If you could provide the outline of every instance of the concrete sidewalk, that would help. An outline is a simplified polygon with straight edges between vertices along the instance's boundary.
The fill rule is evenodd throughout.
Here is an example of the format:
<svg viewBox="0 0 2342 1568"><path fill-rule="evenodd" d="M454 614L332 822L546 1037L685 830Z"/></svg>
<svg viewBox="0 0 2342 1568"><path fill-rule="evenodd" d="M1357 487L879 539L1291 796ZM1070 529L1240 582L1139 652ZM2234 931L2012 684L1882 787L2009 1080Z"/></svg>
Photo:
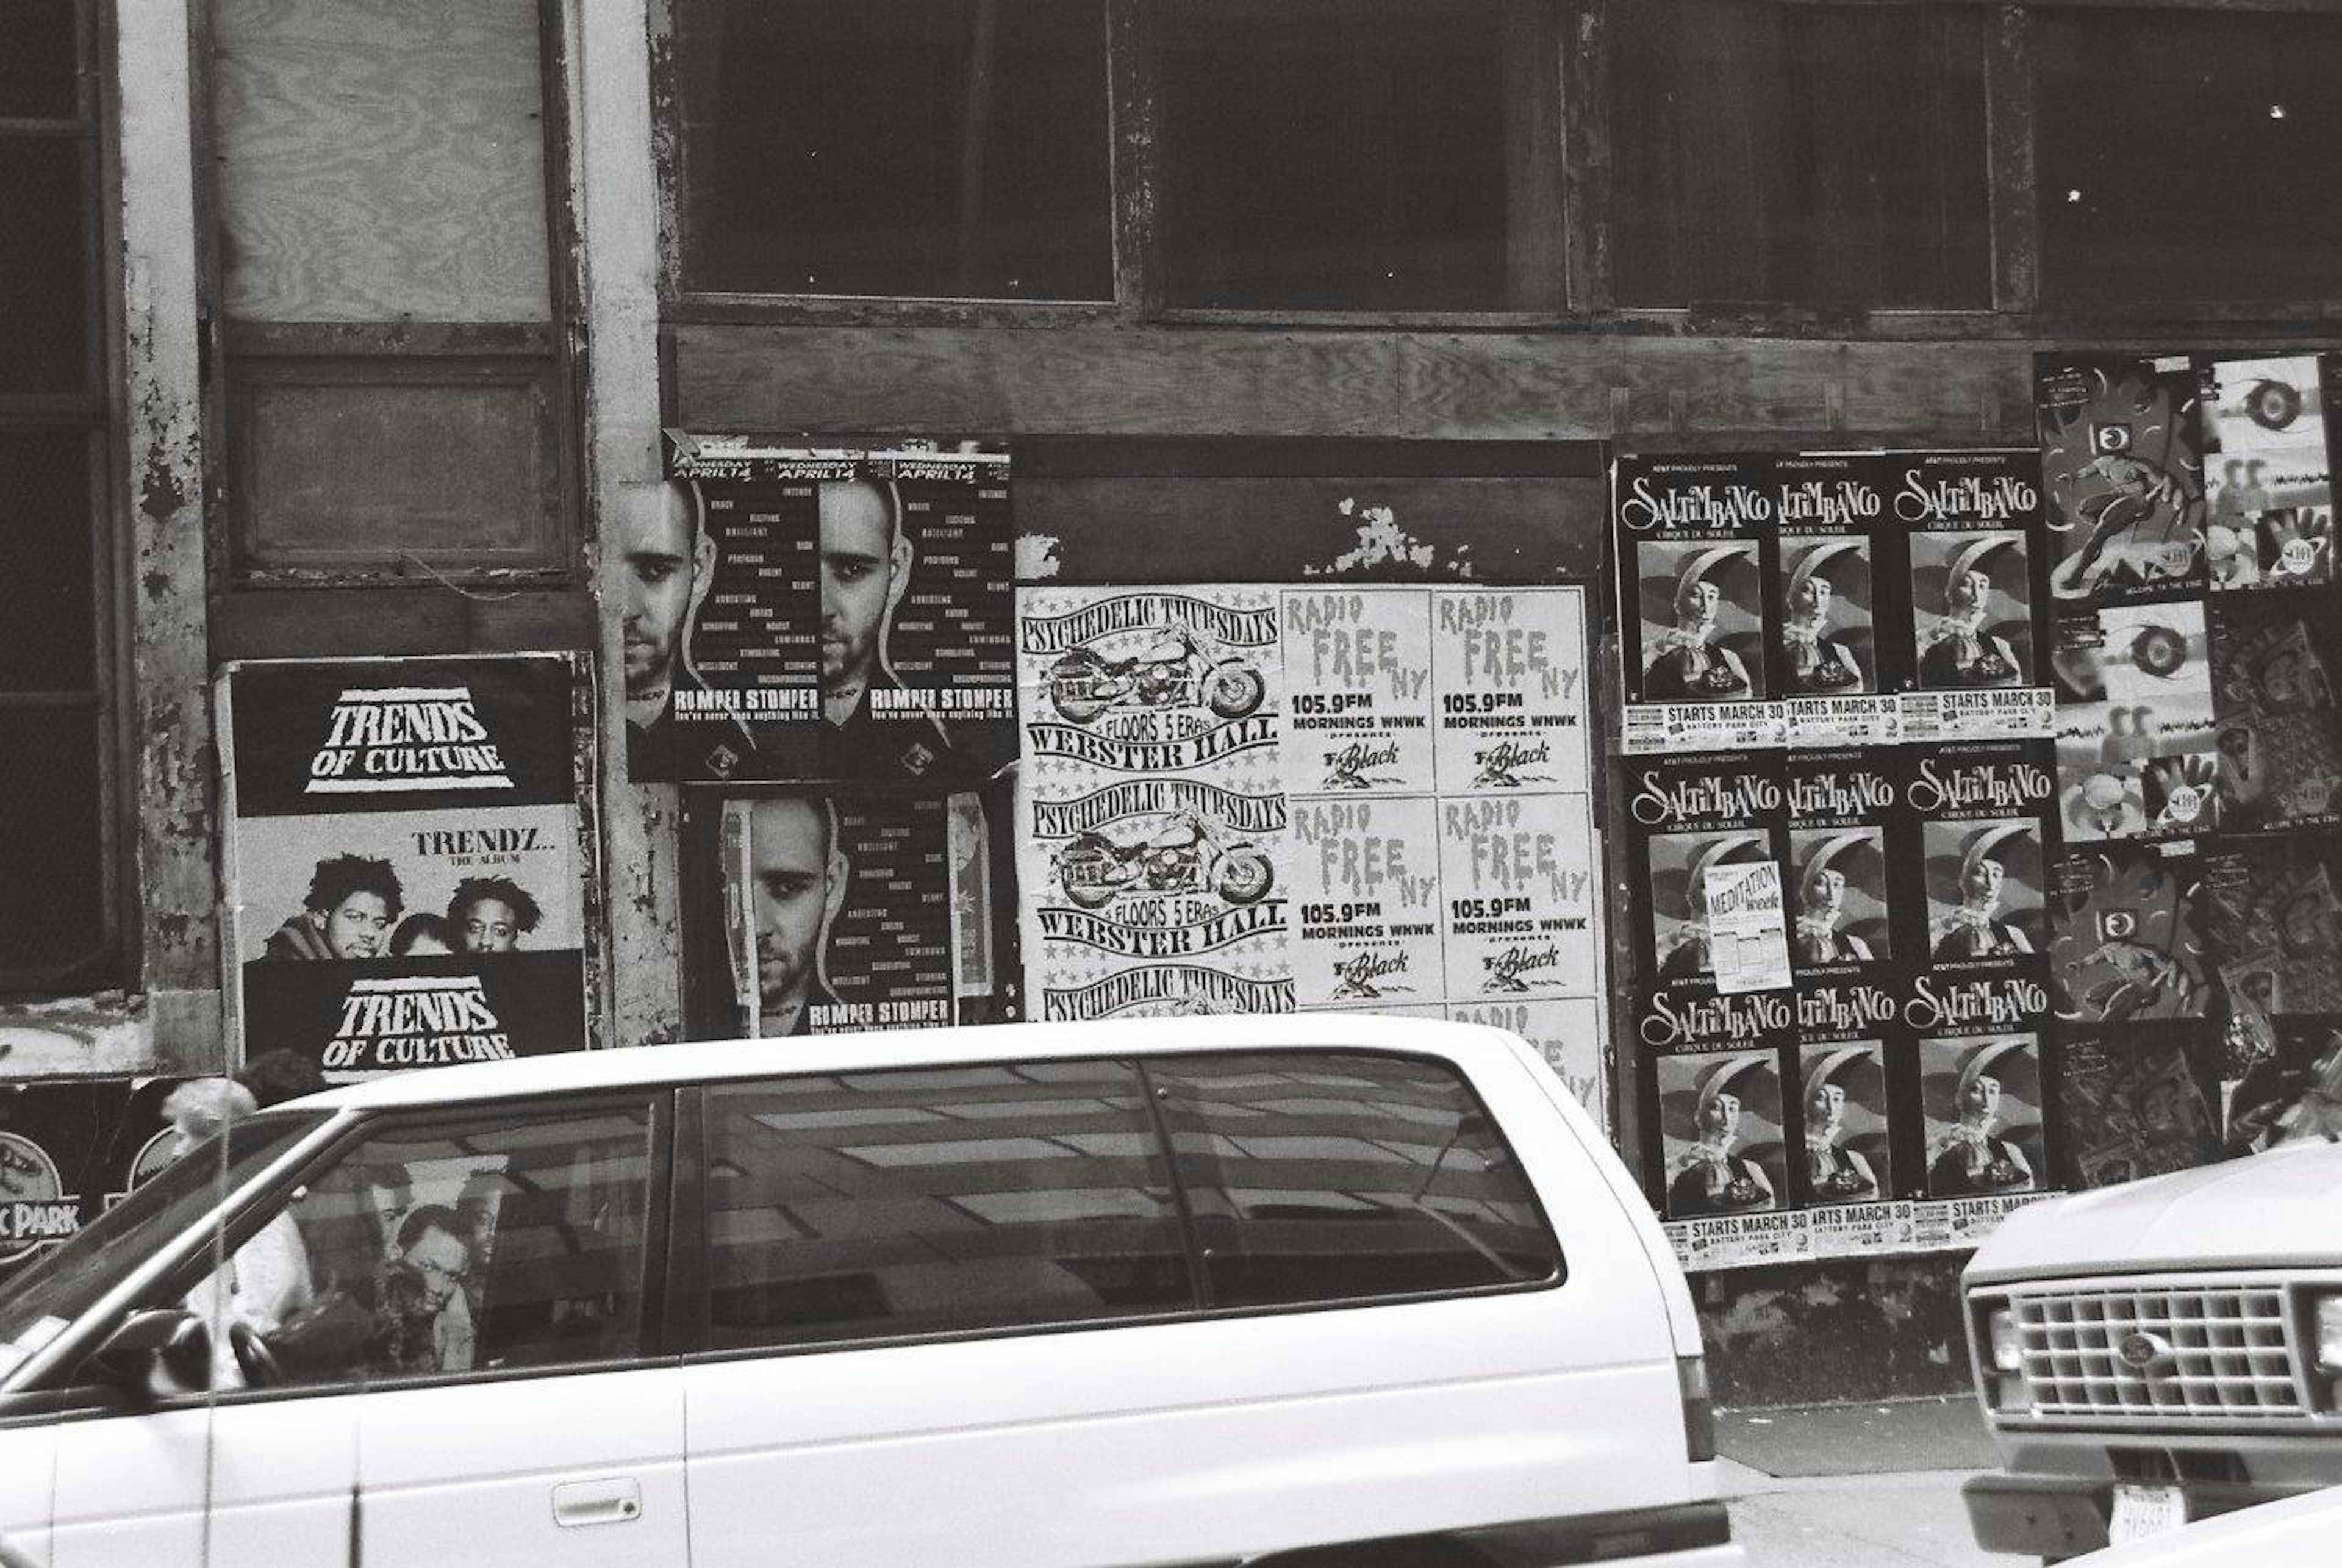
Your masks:
<svg viewBox="0 0 2342 1568"><path fill-rule="evenodd" d="M2010 1568L2019 1560L1982 1552L1974 1545L1958 1487L1967 1476L1993 1463L1983 1425L1972 1400L1963 1397L1717 1413L1720 1483L1730 1502L1735 1532L1755 1568Z"/></svg>

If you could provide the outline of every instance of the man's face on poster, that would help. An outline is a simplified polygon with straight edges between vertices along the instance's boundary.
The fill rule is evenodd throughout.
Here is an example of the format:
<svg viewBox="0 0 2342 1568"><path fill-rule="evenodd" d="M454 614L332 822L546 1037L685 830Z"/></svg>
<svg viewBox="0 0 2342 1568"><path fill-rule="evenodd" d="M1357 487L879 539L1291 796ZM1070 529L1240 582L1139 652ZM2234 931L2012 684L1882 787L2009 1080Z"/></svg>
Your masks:
<svg viewBox="0 0 2342 1568"><path fill-rule="evenodd" d="M760 997L767 1006L803 995L815 971L816 949L835 874L828 814L818 801L793 797L756 801L750 812L750 830L755 934Z"/></svg>
<svg viewBox="0 0 2342 1568"><path fill-rule="evenodd" d="M1970 861L1962 872L1961 891L1966 901L1973 905L1983 906L1997 904L2000 898L2006 877L2005 867L1997 860L1979 856Z"/></svg>
<svg viewBox="0 0 2342 1568"><path fill-rule="evenodd" d="M1962 1093L1958 1111L1964 1123L1977 1127L1987 1125L1997 1118L2003 1086L1998 1079L1987 1074L1980 1074L1972 1079Z"/></svg>
<svg viewBox="0 0 2342 1568"><path fill-rule="evenodd" d="M1987 602L1991 589L1991 578L1985 572L1972 570L1954 575L1947 587L1947 605L1953 613L1965 616L1979 613Z"/></svg>
<svg viewBox="0 0 2342 1568"><path fill-rule="evenodd" d="M1847 878L1836 869L1825 867L1812 873L1807 877L1802 894L1803 912L1810 916L1836 918L1842 910L1847 884Z"/></svg>
<svg viewBox="0 0 2342 1568"><path fill-rule="evenodd" d="M465 954L501 954L515 950L520 927L516 912L504 900L493 897L480 897L470 904L457 934Z"/></svg>
<svg viewBox="0 0 2342 1568"><path fill-rule="evenodd" d="M680 487L671 484L626 491L620 541L626 569L626 601L622 626L626 685L629 696L656 695L670 684L698 576L713 567L713 541L701 539L694 525L691 497Z"/></svg>
<svg viewBox="0 0 2342 1568"><path fill-rule="evenodd" d="M427 1227L404 1252L403 1258L422 1278L424 1303L434 1314L445 1306L464 1280L469 1263L469 1248L463 1239L435 1224Z"/></svg>
<svg viewBox="0 0 2342 1568"><path fill-rule="evenodd" d="M826 687L867 683L899 573L908 568L908 543L898 534L889 499L876 485L857 483L825 483L819 490L822 680Z"/></svg>
<svg viewBox="0 0 2342 1568"><path fill-rule="evenodd" d="M1720 1092L1710 1097L1701 1110L1698 1118L1698 1130L1704 1138L1719 1145L1727 1146L1736 1139L1742 1111L1739 1097L1728 1092Z"/></svg>
<svg viewBox="0 0 2342 1568"><path fill-rule="evenodd" d="M1834 1137L1843 1123L1846 1094L1844 1088L1834 1083L1826 1082L1817 1086L1807 1105L1809 1128L1818 1136Z"/></svg>
<svg viewBox="0 0 2342 1568"><path fill-rule="evenodd" d="M384 949L393 920L387 904L380 894L367 891L353 892L320 918L320 931L330 952L338 959L373 958Z"/></svg>

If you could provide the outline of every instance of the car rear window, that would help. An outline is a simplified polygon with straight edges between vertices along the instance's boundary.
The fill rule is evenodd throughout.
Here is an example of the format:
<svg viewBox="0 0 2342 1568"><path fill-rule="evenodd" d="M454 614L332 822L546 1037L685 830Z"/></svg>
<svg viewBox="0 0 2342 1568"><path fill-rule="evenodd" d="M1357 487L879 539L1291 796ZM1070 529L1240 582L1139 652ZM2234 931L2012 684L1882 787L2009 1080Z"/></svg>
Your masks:
<svg viewBox="0 0 2342 1568"><path fill-rule="evenodd" d="M1365 1300L1557 1281L1564 1266L1559 1247L1510 1146L1469 1086L1451 1064L1429 1058L1358 1052L1266 1053L1150 1060L1146 1067L1169 1125L1177 1172L1204 1252L1204 1283L1210 1305L1227 1307Z"/></svg>
<svg viewBox="0 0 2342 1568"><path fill-rule="evenodd" d="M1059 1061L815 1075L709 1086L706 1095L706 1350L719 1351L1061 1325L1292 1304L1355 1303L1557 1282L1562 1255L1515 1157L1474 1093L1451 1065L1426 1058L1366 1052L1289 1051L1121 1060Z"/></svg>

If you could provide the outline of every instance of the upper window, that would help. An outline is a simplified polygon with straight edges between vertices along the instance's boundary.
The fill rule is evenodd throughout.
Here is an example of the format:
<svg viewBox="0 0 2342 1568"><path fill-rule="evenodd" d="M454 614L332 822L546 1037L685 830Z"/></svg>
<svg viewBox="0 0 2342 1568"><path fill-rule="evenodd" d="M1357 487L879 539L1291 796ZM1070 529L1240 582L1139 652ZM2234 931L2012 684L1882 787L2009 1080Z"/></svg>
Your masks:
<svg viewBox="0 0 2342 1568"><path fill-rule="evenodd" d="M2043 9L2033 11L2036 137L2043 296L2048 305L2084 308L2098 303L2232 302L2313 303L2342 296L2342 205L2323 195L2342 155L2342 111L2332 85L2342 74L2342 19L2299 14Z"/></svg>
<svg viewBox="0 0 2342 1568"><path fill-rule="evenodd" d="M640 1101L600 1108L465 1115L435 1126L385 1128L302 1187L185 1298L190 1310L215 1317L214 1386L338 1383L631 1360L639 1350L650 1160L650 1109Z"/></svg>
<svg viewBox="0 0 2342 1568"><path fill-rule="evenodd" d="M1559 305L1559 133L1550 108L1558 85L1556 45L1543 26L1548 5L1522 0L1163 0L1156 26L1161 143L1160 248L1166 304L1185 307L1485 311Z"/></svg>
<svg viewBox="0 0 2342 1568"><path fill-rule="evenodd" d="M1187 1307L1193 1296L1169 1176L1136 1070L1126 1062L1077 1062L796 1078L708 1091L706 1107L707 1348L725 1349L1096 1320Z"/></svg>
<svg viewBox="0 0 2342 1568"><path fill-rule="evenodd" d="M108 383L101 369L105 315L101 291L104 122L93 11L86 0L24 0L0 6L0 490L9 521L13 611L0 629L0 798L8 802L12 829L0 842L0 991L61 990L105 983L116 960L112 823L113 640L108 630Z"/></svg>
<svg viewBox="0 0 2342 1568"><path fill-rule="evenodd" d="M676 0L675 50L682 132L683 285L694 291L1061 300L1110 300L1115 283L1104 4L1091 0Z"/></svg>
<svg viewBox="0 0 2342 1568"><path fill-rule="evenodd" d="M1204 1253L1207 1299L1216 1307L1336 1302L1545 1282L1560 1274L1561 1254L1514 1155L1470 1089L1450 1066L1428 1059L1325 1051L1196 1057L1148 1063L1149 1080L1163 1094L1182 1184Z"/></svg>
<svg viewBox="0 0 2342 1568"><path fill-rule="evenodd" d="M1681 306L1709 303L1786 302L1889 307L1989 308L1992 299L1983 60L1988 9L1978 6L1767 4L1739 0L1637 1L1608 7L1609 109L1615 151L1612 207L1614 295L1622 306Z"/></svg>

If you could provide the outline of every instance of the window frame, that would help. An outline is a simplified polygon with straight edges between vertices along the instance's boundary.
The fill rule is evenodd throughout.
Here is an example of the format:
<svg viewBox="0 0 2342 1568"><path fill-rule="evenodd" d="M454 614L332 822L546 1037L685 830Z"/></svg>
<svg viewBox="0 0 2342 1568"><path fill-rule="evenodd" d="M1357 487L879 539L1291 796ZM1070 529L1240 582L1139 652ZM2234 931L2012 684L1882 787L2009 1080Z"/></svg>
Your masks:
<svg viewBox="0 0 2342 1568"><path fill-rule="evenodd" d="M0 694L0 711L69 710L91 713L96 752L99 864L94 869L100 923L95 948L52 966L0 969L0 998L65 995L126 983L138 973L141 954L131 890L137 886L135 818L127 817L126 759L135 742L127 694L135 689L125 584L130 579L129 541L117 522L129 503L123 381L124 304L109 261L119 254L122 176L114 9L95 0L71 0L77 60L75 113L69 117L0 117L0 136L76 141L80 145L85 328L82 389L58 393L0 393L0 430L78 436L83 450L94 656L88 686Z"/></svg>
<svg viewBox="0 0 2342 1568"><path fill-rule="evenodd" d="M580 157L570 98L578 74L566 7L557 0L530 0L535 22L546 297L542 321L249 320L231 316L227 306L218 101L213 66L217 46L211 0L202 0L191 15L190 63L203 424L215 460L205 478L206 595L232 626L243 591L336 588L574 589L587 578L583 415L591 404L585 321L588 304L576 197ZM245 391L288 387L409 387L435 383L458 388L487 386L533 392L547 407L541 435L551 444L547 530L527 544L504 553L449 553L433 560L403 549L387 554L355 541L346 557L265 564L251 560L250 430L238 421Z"/></svg>
<svg viewBox="0 0 2342 1568"><path fill-rule="evenodd" d="M1191 1304L1166 1311L926 1332L846 1335L799 1343L779 1343L743 1348L709 1349L705 1343L708 1310L705 1175L707 1159L706 1090L761 1085L796 1075L788 1073L711 1080L678 1088L670 1281L665 1316L668 1347L686 1365L808 1355L852 1353L906 1345L949 1344L1229 1320L1416 1305L1431 1303L1562 1291L1573 1283L1568 1249L1515 1140L1464 1064L1437 1053L1360 1045L1266 1046L1035 1057L1006 1056L970 1065L1065 1064L1096 1062L1127 1064L1141 1083L1149 1064L1208 1063L1222 1056L1376 1057L1428 1064L1450 1074L1514 1160L1526 1189L1526 1197L1552 1245L1556 1268L1538 1280L1279 1303L1220 1306L1204 1303L1206 1273L1168 1127L1149 1089L1151 1135L1171 1180L1180 1242L1186 1253ZM933 1071L936 1064L906 1062L901 1072Z"/></svg>
<svg viewBox="0 0 2342 1568"><path fill-rule="evenodd" d="M1560 186L1554 231L1535 237L1560 275L1558 305L1526 311L1227 310L1166 306L1155 232L1160 125L1155 90L1156 0L1097 0L1106 11L1116 298L1107 303L702 292L683 286L679 184L682 146L672 45L674 10L696 0L649 0L661 246L658 269L661 325L1064 328L1095 326L1564 331L1628 336L1725 336L1880 342L2097 340L2199 333L2287 337L2336 315L2342 299L2315 304L2177 300L2045 311L2042 303L2031 32L2036 14L2078 9L2331 15L2331 0L1746 0L1750 5L1948 5L1986 11L1984 146L1992 303L1967 308L1826 306L1766 301L1620 308L1611 281L1611 164L1606 21L1610 7L1654 0L1534 0L1557 35L1558 67L1543 80L1535 122L1556 139Z"/></svg>
<svg viewBox="0 0 2342 1568"><path fill-rule="evenodd" d="M671 1199L675 1166L676 1090L669 1084L644 1084L536 1095L513 1095L361 1112L332 1124L325 1141L288 1151L219 1227L220 1244L182 1253L158 1270L141 1265L131 1294L88 1313L57 1342L78 1341L33 1387L60 1394L87 1388L74 1379L90 1349L131 1308L182 1299L206 1273L215 1256L232 1254L284 1211L294 1192L339 1166L367 1143L407 1132L426 1133L456 1119L467 1121L508 1114L515 1123L546 1121L612 1110L648 1110L646 1180L636 1352L627 1358L205 1391L142 1406L95 1412L104 1416L141 1416L159 1411L237 1405L551 1377L620 1374L674 1363L675 1357L665 1338ZM326 1129L320 1127L303 1136L306 1143Z"/></svg>

